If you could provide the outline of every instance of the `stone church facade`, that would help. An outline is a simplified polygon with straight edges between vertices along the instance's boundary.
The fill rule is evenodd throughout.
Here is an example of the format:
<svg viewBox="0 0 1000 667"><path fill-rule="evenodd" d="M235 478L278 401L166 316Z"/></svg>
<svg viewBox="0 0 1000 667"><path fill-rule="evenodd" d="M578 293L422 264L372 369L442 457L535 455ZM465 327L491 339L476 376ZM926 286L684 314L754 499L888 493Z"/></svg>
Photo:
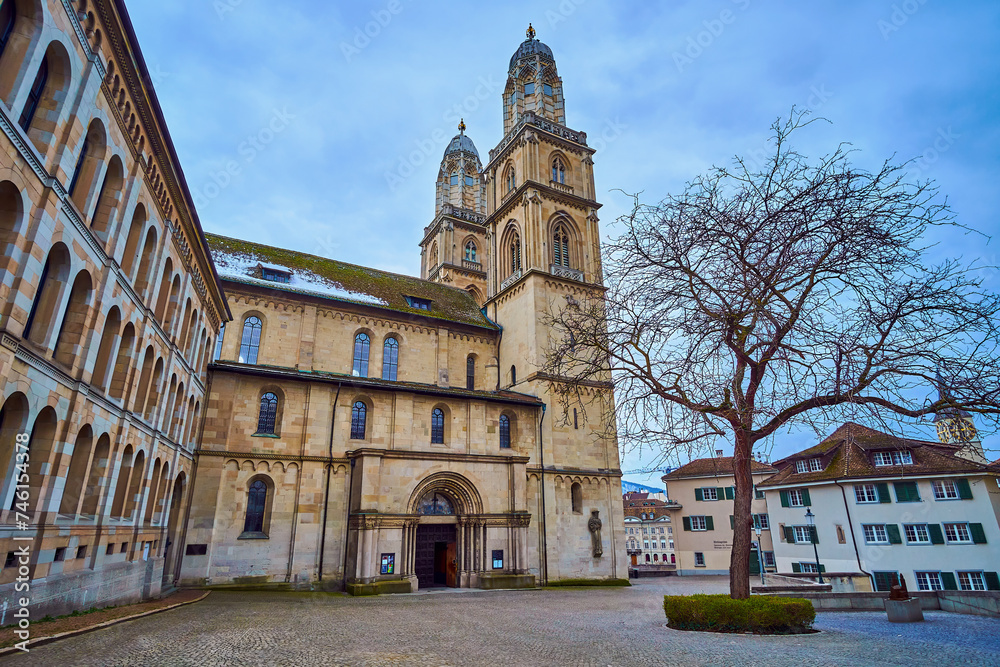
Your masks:
<svg viewBox="0 0 1000 667"><path fill-rule="evenodd" d="M436 188L436 216L423 235L420 279L203 233L123 0L3 0L0 6L0 191L0 460L5 467L0 490L0 595L11 598L19 579L30 579L33 615L133 602L176 584L292 586L371 592L408 591L424 586L519 587L560 580L624 578L618 447L593 422L613 404L608 388L597 384L570 413L556 406L551 378L540 372L547 335L543 314L602 287L591 156L585 134L566 128L561 83L549 47L529 36L511 60L503 107L505 135L484 165L463 126L445 153Z"/></svg>
<svg viewBox="0 0 1000 667"><path fill-rule="evenodd" d="M551 50L530 34L511 60L503 107L506 134L484 165L463 123L446 149L436 184L436 213L421 242L421 280L258 244L208 235L233 317L216 350L179 581L185 584L345 587L353 593L405 592L428 586L525 587L559 580L624 578L628 564L619 561L624 538L617 442L604 436L594 416L608 413L612 399L608 387L594 386L577 408L559 408L552 385L559 380L541 372L547 341L546 314L602 287L591 154L584 133L566 128L562 87Z"/></svg>

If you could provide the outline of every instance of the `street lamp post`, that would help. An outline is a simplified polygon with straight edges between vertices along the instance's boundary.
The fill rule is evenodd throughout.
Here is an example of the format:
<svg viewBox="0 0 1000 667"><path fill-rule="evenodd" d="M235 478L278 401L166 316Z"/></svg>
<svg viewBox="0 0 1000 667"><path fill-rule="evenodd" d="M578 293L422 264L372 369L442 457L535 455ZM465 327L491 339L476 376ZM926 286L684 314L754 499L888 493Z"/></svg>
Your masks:
<svg viewBox="0 0 1000 667"><path fill-rule="evenodd" d="M762 530L759 521L754 525L757 541L757 552L758 562L762 586L766 585L765 582L765 575L764 571L765 567L763 556L761 537Z"/></svg>
<svg viewBox="0 0 1000 667"><path fill-rule="evenodd" d="M810 541L813 543L816 566L820 585L824 583L823 577L818 556L818 552L816 536L816 529L814 523L815 516L811 511L811 507L808 508L805 516L808 522L810 529Z"/></svg>

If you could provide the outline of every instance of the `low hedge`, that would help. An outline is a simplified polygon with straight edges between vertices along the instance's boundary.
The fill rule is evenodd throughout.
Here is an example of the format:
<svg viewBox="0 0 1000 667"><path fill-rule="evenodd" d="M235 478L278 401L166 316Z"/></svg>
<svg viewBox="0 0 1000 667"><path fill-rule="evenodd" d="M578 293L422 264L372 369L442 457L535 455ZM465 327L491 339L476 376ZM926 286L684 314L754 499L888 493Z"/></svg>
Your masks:
<svg viewBox="0 0 1000 667"><path fill-rule="evenodd" d="M727 595L719 594L714 595L699 594L687 596L664 596L664 610L668 620L668 626L675 629L732 633L779 634L799 634L813 632L811 625L815 619L815 610L811 601L805 599L771 596L754 596L744 599L733 599Z"/></svg>

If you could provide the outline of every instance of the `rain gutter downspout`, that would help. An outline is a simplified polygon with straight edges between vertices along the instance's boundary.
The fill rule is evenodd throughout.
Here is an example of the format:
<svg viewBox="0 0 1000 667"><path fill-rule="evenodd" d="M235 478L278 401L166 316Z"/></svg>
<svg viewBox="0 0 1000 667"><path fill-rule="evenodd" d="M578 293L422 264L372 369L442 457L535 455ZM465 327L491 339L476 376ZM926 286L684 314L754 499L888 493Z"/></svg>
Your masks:
<svg viewBox="0 0 1000 667"><path fill-rule="evenodd" d="M329 492L331 480L331 473L333 461L333 450L335 419L336 409L339 399L342 383L338 383L337 392L331 410L331 425L330 430L328 460L326 468L326 473L323 510L323 520L321 532L321 540L320 547L318 580L322 583L323 577L323 571L329 496Z"/></svg>

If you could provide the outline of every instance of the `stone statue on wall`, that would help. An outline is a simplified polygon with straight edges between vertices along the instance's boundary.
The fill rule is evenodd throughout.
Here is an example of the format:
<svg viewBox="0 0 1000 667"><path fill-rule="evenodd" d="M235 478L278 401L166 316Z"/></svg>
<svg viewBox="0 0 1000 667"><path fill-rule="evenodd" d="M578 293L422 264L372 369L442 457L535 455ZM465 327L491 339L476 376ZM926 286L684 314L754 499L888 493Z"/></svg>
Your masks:
<svg viewBox="0 0 1000 667"><path fill-rule="evenodd" d="M603 556L603 551L601 535L602 523L599 517L599 510L592 510L591 517L588 521L588 528L591 534L593 554L594 558Z"/></svg>

